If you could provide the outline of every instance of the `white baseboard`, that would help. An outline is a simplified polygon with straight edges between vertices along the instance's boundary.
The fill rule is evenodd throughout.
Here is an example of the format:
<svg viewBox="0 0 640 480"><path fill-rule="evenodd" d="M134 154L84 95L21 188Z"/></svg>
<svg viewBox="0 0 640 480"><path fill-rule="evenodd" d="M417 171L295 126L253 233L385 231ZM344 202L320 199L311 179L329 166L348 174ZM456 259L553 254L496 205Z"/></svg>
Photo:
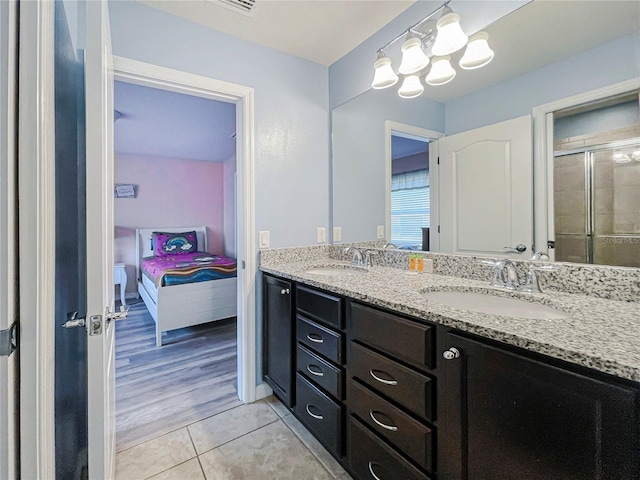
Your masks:
<svg viewBox="0 0 640 480"><path fill-rule="evenodd" d="M125 295L125 299L136 299L140 298L140 297L139 293L135 292L127 292Z"/></svg>
<svg viewBox="0 0 640 480"><path fill-rule="evenodd" d="M267 385L265 382L258 384L255 391L256 395L256 400L261 400L259 399L265 398L273 394L272 388Z"/></svg>

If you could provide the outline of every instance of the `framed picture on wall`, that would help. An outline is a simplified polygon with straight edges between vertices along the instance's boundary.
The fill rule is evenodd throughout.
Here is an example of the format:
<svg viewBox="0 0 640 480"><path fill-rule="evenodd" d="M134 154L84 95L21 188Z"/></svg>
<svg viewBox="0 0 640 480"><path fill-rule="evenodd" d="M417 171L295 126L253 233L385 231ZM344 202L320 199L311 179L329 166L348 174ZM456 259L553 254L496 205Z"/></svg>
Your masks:
<svg viewBox="0 0 640 480"><path fill-rule="evenodd" d="M137 195L137 185L131 184L115 184L114 188L114 192L115 198L135 198Z"/></svg>

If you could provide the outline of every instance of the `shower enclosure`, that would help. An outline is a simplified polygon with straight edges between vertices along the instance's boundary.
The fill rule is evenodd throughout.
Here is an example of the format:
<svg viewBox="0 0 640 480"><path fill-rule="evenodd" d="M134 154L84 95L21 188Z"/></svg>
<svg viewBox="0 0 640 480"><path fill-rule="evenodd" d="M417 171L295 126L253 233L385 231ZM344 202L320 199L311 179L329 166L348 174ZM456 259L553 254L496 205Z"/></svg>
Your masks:
<svg viewBox="0 0 640 480"><path fill-rule="evenodd" d="M553 181L555 241L555 260L560 261L634 267L640 267L640 138L584 148L579 150L555 152Z"/></svg>

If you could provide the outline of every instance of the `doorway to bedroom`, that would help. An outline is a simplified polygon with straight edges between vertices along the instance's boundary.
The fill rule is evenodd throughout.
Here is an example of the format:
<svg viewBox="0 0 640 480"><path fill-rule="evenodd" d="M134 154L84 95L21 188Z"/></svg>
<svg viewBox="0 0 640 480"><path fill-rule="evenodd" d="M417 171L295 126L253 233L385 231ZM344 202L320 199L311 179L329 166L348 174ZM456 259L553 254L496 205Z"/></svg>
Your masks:
<svg viewBox="0 0 640 480"><path fill-rule="evenodd" d="M129 307L129 318L116 327L116 438L119 451L241 404L238 395L237 359L236 264L236 104L119 81L115 81L115 195L114 270L116 297Z"/></svg>

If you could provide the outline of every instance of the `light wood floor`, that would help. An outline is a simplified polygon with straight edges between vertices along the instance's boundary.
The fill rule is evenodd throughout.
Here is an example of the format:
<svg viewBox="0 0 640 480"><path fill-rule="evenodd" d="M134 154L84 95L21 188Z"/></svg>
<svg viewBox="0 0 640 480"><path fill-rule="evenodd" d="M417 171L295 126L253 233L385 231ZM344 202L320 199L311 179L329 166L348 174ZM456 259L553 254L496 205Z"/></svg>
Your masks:
<svg viewBox="0 0 640 480"><path fill-rule="evenodd" d="M131 306L128 319L116 324L116 426L117 451L123 450L241 404L237 395L236 318L176 330L165 334L163 347L155 347L155 323L141 301Z"/></svg>

